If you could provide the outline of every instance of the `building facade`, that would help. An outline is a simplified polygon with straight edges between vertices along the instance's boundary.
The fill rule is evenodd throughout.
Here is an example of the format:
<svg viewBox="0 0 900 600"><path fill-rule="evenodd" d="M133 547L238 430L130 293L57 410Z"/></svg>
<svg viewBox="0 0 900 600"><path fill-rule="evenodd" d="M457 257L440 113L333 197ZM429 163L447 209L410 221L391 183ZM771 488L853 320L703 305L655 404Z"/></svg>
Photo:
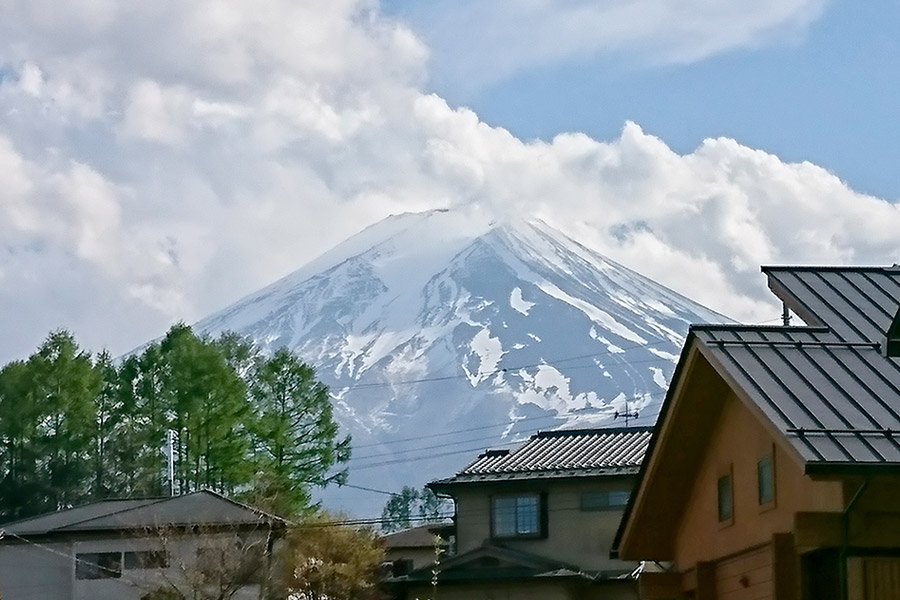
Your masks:
<svg viewBox="0 0 900 600"><path fill-rule="evenodd" d="M900 359L892 348L892 334L900 320L900 268L766 267L770 287L805 324L770 327L722 325L692 326L641 471L639 483L616 537L615 556L663 564L664 571L640 576L642 598L825 600L886 600L900 596Z"/></svg>
<svg viewBox="0 0 900 600"><path fill-rule="evenodd" d="M488 450L455 476L428 484L436 493L455 500L455 554L442 556L438 565L418 569L393 584L399 596L407 598L431 597L435 581L442 600L528 598L552 599L636 598L636 589L631 574L638 564L609 558L609 549L650 436L650 429L635 427L541 432L514 450Z"/></svg>
<svg viewBox="0 0 900 600"><path fill-rule="evenodd" d="M230 597L239 600L259 599L263 591L272 545L287 524L282 520L207 490L171 498L136 500L108 500L6 524L0 527L0 597L8 600L138 600L160 589L178 590L187 595L210 586L229 589Z"/></svg>

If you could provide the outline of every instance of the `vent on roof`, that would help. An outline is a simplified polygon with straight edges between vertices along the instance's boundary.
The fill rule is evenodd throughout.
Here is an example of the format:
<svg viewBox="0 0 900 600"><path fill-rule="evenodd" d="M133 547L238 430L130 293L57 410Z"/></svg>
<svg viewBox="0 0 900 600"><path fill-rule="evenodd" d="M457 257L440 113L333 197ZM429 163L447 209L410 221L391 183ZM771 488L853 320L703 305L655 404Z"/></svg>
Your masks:
<svg viewBox="0 0 900 600"><path fill-rule="evenodd" d="M889 329L888 328L886 343L886 355L889 357L900 357L900 310L898 310Z"/></svg>
<svg viewBox="0 0 900 600"><path fill-rule="evenodd" d="M508 449L488 449L478 457L480 458L493 457L505 456L509 454L510 450Z"/></svg>

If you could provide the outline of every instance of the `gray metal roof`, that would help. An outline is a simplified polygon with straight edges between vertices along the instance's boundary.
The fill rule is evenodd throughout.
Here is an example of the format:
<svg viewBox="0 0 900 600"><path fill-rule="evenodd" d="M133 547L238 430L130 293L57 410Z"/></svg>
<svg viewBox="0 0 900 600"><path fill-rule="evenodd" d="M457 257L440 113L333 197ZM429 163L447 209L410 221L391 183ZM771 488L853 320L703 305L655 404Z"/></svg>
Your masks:
<svg viewBox="0 0 900 600"><path fill-rule="evenodd" d="M768 276L770 289L809 325L820 325L828 328L836 339L851 342L865 341L882 343L900 305L900 265L889 267L762 267L763 272Z"/></svg>
<svg viewBox="0 0 900 600"><path fill-rule="evenodd" d="M135 500L108 500L30 518L0 526L0 531L19 536L40 535L94 531L106 531L153 528L164 526L199 525L243 525L261 523L284 523L282 519L231 500L213 492L204 490L176 497Z"/></svg>
<svg viewBox="0 0 900 600"><path fill-rule="evenodd" d="M512 450L488 450L452 478L434 483L438 484L557 477L573 477L637 473L647 447L652 431L652 427L626 427L620 428L585 429L541 432L533 436L521 446Z"/></svg>
<svg viewBox="0 0 900 600"><path fill-rule="evenodd" d="M900 360L882 354L887 332L900 306L900 268L794 267L765 268L771 287L810 327L693 326L690 333L702 346L702 351L729 376L783 434L807 462L809 470L855 465L876 466L900 465Z"/></svg>

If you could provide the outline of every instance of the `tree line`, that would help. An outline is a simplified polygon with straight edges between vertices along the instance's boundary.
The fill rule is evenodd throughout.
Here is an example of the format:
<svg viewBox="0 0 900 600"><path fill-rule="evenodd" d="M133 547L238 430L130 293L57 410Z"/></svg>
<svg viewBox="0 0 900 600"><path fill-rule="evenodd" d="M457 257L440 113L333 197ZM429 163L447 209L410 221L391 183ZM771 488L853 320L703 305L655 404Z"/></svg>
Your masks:
<svg viewBox="0 0 900 600"><path fill-rule="evenodd" d="M196 335L186 324L174 325L162 339L118 361L105 352L94 355L80 348L71 332L53 331L29 358L8 363L0 369L0 523L105 498L168 496L170 483L176 495L204 488L246 500L289 517L309 509L311 487L344 482L350 453L350 437L340 438L327 388L316 379L314 370L285 348L264 356L250 341L230 332L215 339ZM169 482L165 452L168 431L173 431L174 477Z"/></svg>

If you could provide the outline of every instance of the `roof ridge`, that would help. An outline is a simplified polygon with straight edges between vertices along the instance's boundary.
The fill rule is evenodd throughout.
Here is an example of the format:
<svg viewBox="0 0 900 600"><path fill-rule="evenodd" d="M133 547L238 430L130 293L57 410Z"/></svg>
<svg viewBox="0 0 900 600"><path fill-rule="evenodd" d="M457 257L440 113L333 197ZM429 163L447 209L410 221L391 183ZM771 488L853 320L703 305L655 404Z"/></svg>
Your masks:
<svg viewBox="0 0 900 600"><path fill-rule="evenodd" d="M886 266L872 265L853 266L831 265L761 265L760 270L764 273L775 271L797 271L812 272L816 271L831 272L845 271L848 272L896 272L900 275L900 264L895 264Z"/></svg>
<svg viewBox="0 0 900 600"><path fill-rule="evenodd" d="M288 520L282 517L236 500L210 489L204 488L186 495L206 492L230 503L249 511L265 517L280 521L286 524L290 523Z"/></svg>
<svg viewBox="0 0 900 600"><path fill-rule="evenodd" d="M95 505L106 502L127 502L154 501L165 498L152 497L150 498L111 498L92 501L67 508L48 511L38 514L7 522L0 524L0 529L15 525L19 525L31 521L71 511L89 507ZM107 514L114 514L120 511L115 511Z"/></svg>
<svg viewBox="0 0 900 600"><path fill-rule="evenodd" d="M136 506L121 509L77 521L71 522L61 526L48 529L47 532L56 531L61 530L91 522L97 520L111 517L136 510L141 509L161 503L176 497L162 497L164 498L150 499L147 503ZM135 500L140 502L140 499Z"/></svg>
<svg viewBox="0 0 900 600"><path fill-rule="evenodd" d="M606 427L556 430L540 431L532 435L530 439L539 439L553 437L561 437L569 435L573 436L578 435L601 434L634 433L654 430L652 426L626 426L622 427Z"/></svg>

